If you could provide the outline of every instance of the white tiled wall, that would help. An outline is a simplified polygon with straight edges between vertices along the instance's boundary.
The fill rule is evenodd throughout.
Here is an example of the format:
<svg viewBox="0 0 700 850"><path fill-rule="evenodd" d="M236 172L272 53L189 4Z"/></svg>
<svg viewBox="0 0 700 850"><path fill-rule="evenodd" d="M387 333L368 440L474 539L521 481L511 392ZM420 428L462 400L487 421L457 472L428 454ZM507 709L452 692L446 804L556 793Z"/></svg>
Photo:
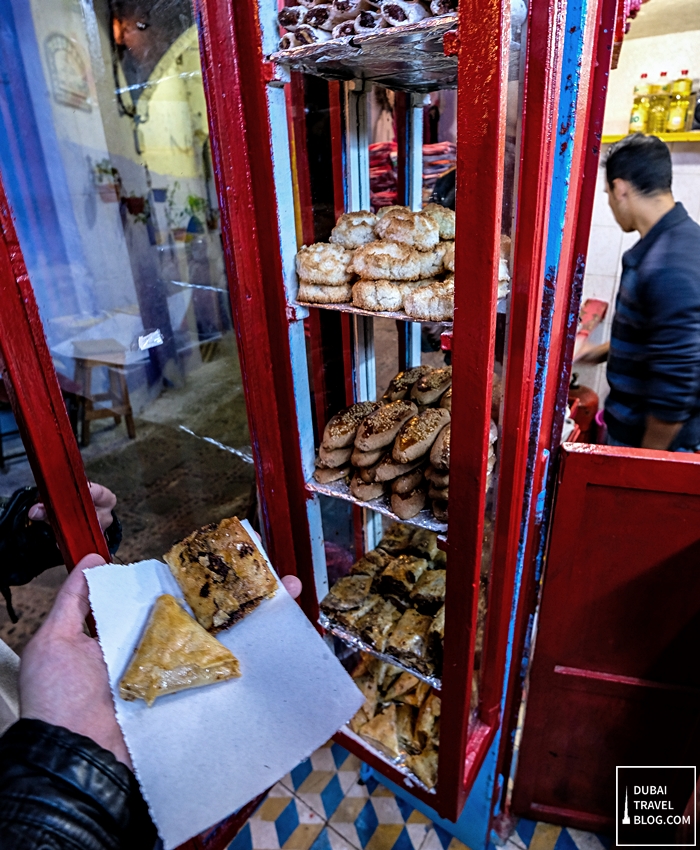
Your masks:
<svg viewBox="0 0 700 850"><path fill-rule="evenodd" d="M586 270L584 281L583 299L594 298L606 301L610 304L605 319L590 337L590 342L595 344L609 339L615 299L620 278L622 254L638 241L638 233L626 234L622 232L612 216L604 189L605 181L604 170L601 166L598 173ZM670 145L674 172L673 190L676 200L684 204L690 216L700 223L700 143L674 143ZM609 391L605 375L605 366L585 366L574 364L574 371L578 373L580 382L594 389L601 396L601 403ZM609 147L604 145L601 157L602 164Z"/></svg>

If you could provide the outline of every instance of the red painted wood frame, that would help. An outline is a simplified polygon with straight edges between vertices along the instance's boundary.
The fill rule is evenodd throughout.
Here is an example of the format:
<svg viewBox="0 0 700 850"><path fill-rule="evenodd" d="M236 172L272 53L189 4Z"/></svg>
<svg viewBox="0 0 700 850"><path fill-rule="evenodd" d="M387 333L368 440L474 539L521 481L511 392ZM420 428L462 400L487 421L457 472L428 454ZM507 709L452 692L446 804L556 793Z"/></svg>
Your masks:
<svg viewBox="0 0 700 850"><path fill-rule="evenodd" d="M556 458L568 393L573 352L599 163L600 143L610 67L614 22L618 0L601 0L596 9L595 25L590 28L593 39L587 34L583 63L592 67L581 75L579 102L582 106L578 114L566 222L556 289L553 325L548 349L554 358L554 364L548 372L543 405L543 414L535 456L538 460L532 505L528 506L530 515L521 582L521 590L516 609L511 666L505 700L503 732L499 750L497 775L509 776L513 753L513 742L522 692L522 669L520 661L524 652L529 621L537 601L536 569L539 550L546 532L546 513L536 511L535 501L541 489L545 488L551 503L555 465L551 463L547 479L543 461L545 448L549 450L551 458ZM500 790L500 809L505 812L507 803L507 782Z"/></svg>
<svg viewBox="0 0 700 850"><path fill-rule="evenodd" d="M497 275L499 265L505 141L510 5L473 0L459 4L455 270L455 307L453 333L453 388L452 429L458 437L451 448L450 474L462 484L450 494L450 516L448 524L446 619L445 626L440 759L438 769L439 813L452 819L458 816L497 729L498 717L480 712L478 721L470 723L470 705L484 521L486 469L491 412L492 379L494 360ZM502 678L503 668L492 673Z"/></svg>
<svg viewBox="0 0 700 850"><path fill-rule="evenodd" d="M565 6L560 0L540 0L530 5L524 87L517 212L514 230L515 244L504 394L505 403L500 431L499 473L493 556L489 589L487 630L485 635L482 668L504 671L507 652L512 592L516 572L523 498L526 487L531 415L545 268L549 203L556 137L555 126L557 114ZM496 723L500 710L503 680L496 677L486 676L480 714L485 722Z"/></svg>
<svg viewBox="0 0 700 850"><path fill-rule="evenodd" d="M696 567L700 550L700 455L570 444L563 448L534 658L531 665L527 708L513 799L514 812L582 829L609 830L615 825L615 765L696 764L699 752L700 676L697 663L697 645L700 634L700 576Z"/></svg>
<svg viewBox="0 0 700 850"><path fill-rule="evenodd" d="M15 230L3 185L0 180L0 361L2 376L35 478L67 566L70 570L85 555L95 551L108 561L110 557L90 496L81 458L68 417L44 333L37 306Z"/></svg>
<svg viewBox="0 0 700 850"><path fill-rule="evenodd" d="M273 562L281 574L297 574L303 580L302 604L309 615L317 612L302 466L291 367L289 324L284 291L264 72L255 4L241 4L234 13L229 0L198 0L195 4L212 149L222 222L222 238L230 289L230 294L258 484L265 538Z"/></svg>
<svg viewBox="0 0 700 850"><path fill-rule="evenodd" d="M0 358L3 379L34 476L68 569L72 569L86 554L96 552L109 562L110 557L90 495L81 456L70 424L43 329L38 309L16 234L4 188L0 180ZM181 850L222 850L231 841L260 802L258 798L238 813L219 824L213 830L186 843Z"/></svg>

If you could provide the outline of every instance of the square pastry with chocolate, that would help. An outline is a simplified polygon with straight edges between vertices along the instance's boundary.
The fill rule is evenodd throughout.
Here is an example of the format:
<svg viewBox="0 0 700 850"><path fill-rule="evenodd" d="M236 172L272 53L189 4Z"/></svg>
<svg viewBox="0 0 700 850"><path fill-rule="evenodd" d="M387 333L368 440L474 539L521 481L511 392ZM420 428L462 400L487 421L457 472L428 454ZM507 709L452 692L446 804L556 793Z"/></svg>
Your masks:
<svg viewBox="0 0 700 850"><path fill-rule="evenodd" d="M410 599L416 609L423 614L434 616L444 603L446 571L438 569L425 571L416 584L410 595Z"/></svg>
<svg viewBox="0 0 700 850"><path fill-rule="evenodd" d="M277 584L274 576L238 518L234 517L204 527L190 535L172 548L164 557L184 596L199 623L210 632L215 633L230 626L247 615L265 599L276 594Z"/></svg>
<svg viewBox="0 0 700 850"><path fill-rule="evenodd" d="M402 554L389 563L379 578L379 588L382 593L408 597L419 579L428 568L428 561L415 556Z"/></svg>
<svg viewBox="0 0 700 850"><path fill-rule="evenodd" d="M414 668L424 675L432 675L434 671L428 652L428 640L429 630L432 623L432 618L421 614L410 607L403 615L393 631L388 641L386 651L407 666Z"/></svg>

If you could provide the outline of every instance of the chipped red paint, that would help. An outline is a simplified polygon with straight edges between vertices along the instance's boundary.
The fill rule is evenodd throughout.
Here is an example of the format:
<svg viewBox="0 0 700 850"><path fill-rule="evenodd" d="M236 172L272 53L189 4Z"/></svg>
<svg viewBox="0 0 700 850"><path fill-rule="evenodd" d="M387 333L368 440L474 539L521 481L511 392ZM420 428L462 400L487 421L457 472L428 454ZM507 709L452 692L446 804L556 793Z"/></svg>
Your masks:
<svg viewBox="0 0 700 850"><path fill-rule="evenodd" d="M501 426L498 496L488 604L489 615L485 637L482 665L486 671L493 667L503 671L507 652L510 605L506 602L512 592L516 570L523 500L526 482L532 404L538 343L538 332L545 275L545 259L549 202L556 136L555 129L566 4L558 0L539 0L530 6L524 90L518 211L515 227L515 243L504 411ZM503 681L485 676L481 718L492 722L499 714ZM500 615L496 624L493 619L493 611Z"/></svg>
<svg viewBox="0 0 700 850"><path fill-rule="evenodd" d="M70 570L84 555L96 552L109 562L110 557L90 496L82 461L71 427L61 393L22 253L3 186L0 180L0 340L0 360L2 376L35 478L47 510L66 564Z"/></svg>
<svg viewBox="0 0 700 850"><path fill-rule="evenodd" d="M237 4L235 15L228 0L197 0L195 7L200 36L203 78L207 101L214 166L222 220L222 236L252 444L261 501L261 512L267 547L279 573L299 575L304 586L300 603L315 623L318 609L315 595L303 473L292 376L287 315L283 283L264 66L255 4Z"/></svg>
<svg viewBox="0 0 700 850"><path fill-rule="evenodd" d="M552 457L556 457L561 435L564 409L567 401L583 276L590 231L600 153L600 144L611 62L614 25L618 0L599 0L592 44L588 43L586 61L592 53L591 70L582 76L582 84L587 83L587 91L580 94L581 114L577 120L576 145L577 155L572 167L571 192L566 227L559 280L557 284L558 297L550 349L558 357L558 368L549 369L538 452L548 447ZM539 549L546 530L542 525L549 517L537 522L533 504L524 562L521 592L514 629L513 658L520 658L524 651L529 619L535 608L537 591L536 576ZM512 738L516 726L522 687L519 665L513 665L506 699L504 728L498 765L498 771L507 774L512 757ZM555 464L550 464L547 486L547 509L553 499ZM507 794L503 789L502 805Z"/></svg>
<svg viewBox="0 0 700 850"><path fill-rule="evenodd" d="M455 820L463 806L472 781L488 749L489 733L470 740L469 732L471 688L485 502L485 489L495 336L497 274L499 266L509 37L510 25L508 5L485 0L472 0L459 5L458 124L457 145L455 314L453 332L453 393L452 428L461 435L451 459L451 475L464 485L451 492L447 552L451 587L446 599L446 625L441 728L450 745L441 748L438 777L438 813ZM491 715L485 725L496 730L498 717ZM502 679L503 667L492 671L494 678Z"/></svg>

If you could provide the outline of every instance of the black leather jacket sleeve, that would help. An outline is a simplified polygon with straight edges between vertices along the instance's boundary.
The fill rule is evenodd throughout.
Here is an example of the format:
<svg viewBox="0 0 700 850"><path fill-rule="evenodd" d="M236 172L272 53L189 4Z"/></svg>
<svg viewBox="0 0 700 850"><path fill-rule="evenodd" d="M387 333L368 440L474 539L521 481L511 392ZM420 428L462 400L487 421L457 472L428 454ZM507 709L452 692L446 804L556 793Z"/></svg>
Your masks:
<svg viewBox="0 0 700 850"><path fill-rule="evenodd" d="M0 847L4 850L153 850L156 833L133 773L110 753L88 738L38 720L20 719L0 739Z"/></svg>

